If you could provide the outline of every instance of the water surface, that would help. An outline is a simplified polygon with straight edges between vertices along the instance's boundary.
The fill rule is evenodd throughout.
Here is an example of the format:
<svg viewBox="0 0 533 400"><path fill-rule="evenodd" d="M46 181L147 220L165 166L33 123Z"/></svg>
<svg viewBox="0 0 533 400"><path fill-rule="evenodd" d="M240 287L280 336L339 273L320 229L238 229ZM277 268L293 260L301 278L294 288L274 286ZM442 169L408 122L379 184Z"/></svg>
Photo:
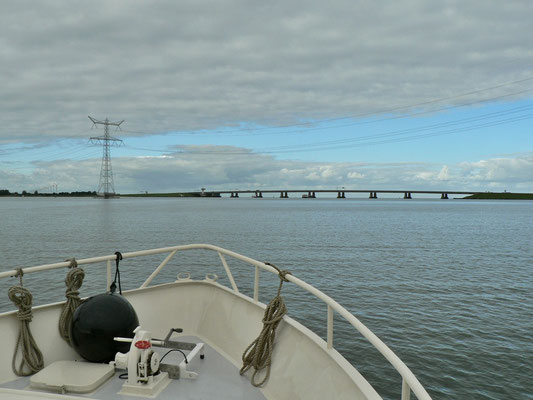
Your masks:
<svg viewBox="0 0 533 400"><path fill-rule="evenodd" d="M350 310L406 362L433 398L480 399L533 399L533 288L531 230L533 223L533 202L499 202L489 201L370 199L118 199L114 200L42 198L1 198L0 203L0 269L5 270L16 267L58 262L73 256L79 258L189 243L212 243L263 261L270 261L324 291ZM386 398L400 398L401 380L387 362L341 319L336 317L334 344ZM326 311L324 305L291 284L283 288L290 315L325 336ZM208 272L224 274L217 257L198 253L183 255L170 263L157 282L172 278L180 271L188 271L199 280ZM46 273L41 278L31 274L24 277L25 285L32 289L37 304L63 299L65 270ZM146 261L125 260L122 269L122 284L126 289L138 286L160 261L160 256ZM244 293L251 294L253 272L242 263L229 262ZM104 288L105 265L92 269L87 281ZM267 303L277 287L276 279L265 277L261 300ZM0 309L10 309L6 289L17 280L9 279L0 283Z"/></svg>

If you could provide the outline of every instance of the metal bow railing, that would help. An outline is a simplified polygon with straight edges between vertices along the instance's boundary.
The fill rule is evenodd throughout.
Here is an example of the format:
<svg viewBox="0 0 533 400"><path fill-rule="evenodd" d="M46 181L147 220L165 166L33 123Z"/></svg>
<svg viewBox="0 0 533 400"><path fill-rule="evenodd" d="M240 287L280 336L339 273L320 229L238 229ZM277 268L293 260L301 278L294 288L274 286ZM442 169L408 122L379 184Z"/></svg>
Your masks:
<svg viewBox="0 0 533 400"><path fill-rule="evenodd" d="M359 320L347 310L334 300L319 290L303 281L292 275L286 275L286 279L303 289L312 294L327 305L327 331L326 348L329 350L333 349L333 342L334 330L333 321L334 313L339 314L349 323L381 353L402 377L401 400L410 400L411 391L420 400L431 400L430 396L411 371L396 354ZM239 291L225 257L225 255L249 264L255 267L253 302L257 303L259 299L259 289L260 271L264 270L275 274L279 274L274 268L264 263L217 246L206 244L191 244L125 253L121 253L124 259L167 253L169 254L141 285L140 288L146 288L160 272L178 252L200 249L216 252L220 259L232 288L235 292ZM83 265L107 262L107 290L112 282L112 261L116 260L117 254L105 256L76 260L78 265ZM71 265L70 260L59 263L23 268L24 274L67 267ZM0 273L0 279L16 275L18 270L14 269Z"/></svg>

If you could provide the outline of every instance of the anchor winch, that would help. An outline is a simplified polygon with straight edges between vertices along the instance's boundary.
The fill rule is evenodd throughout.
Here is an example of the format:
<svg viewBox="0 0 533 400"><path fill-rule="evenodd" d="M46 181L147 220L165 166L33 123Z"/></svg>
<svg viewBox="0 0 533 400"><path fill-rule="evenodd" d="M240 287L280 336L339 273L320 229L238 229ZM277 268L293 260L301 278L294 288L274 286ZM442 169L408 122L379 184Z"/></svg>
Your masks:
<svg viewBox="0 0 533 400"><path fill-rule="evenodd" d="M196 379L198 374L187 369L187 364L198 355L204 359L204 343L190 343L170 340L171 335L175 332L181 332L181 329L171 329L164 340L152 338L151 332L143 330L138 326L134 331L134 338L114 337L115 341L120 342L131 343L129 353L116 353L115 360L109 363L117 369L127 369L127 379L119 394L147 396L155 396L167 386L171 379ZM153 347L169 348L169 351L179 351L184 355L184 359L179 365L161 364L161 360L165 357L168 352L162 357L157 352L153 351ZM188 354L182 352L189 350Z"/></svg>

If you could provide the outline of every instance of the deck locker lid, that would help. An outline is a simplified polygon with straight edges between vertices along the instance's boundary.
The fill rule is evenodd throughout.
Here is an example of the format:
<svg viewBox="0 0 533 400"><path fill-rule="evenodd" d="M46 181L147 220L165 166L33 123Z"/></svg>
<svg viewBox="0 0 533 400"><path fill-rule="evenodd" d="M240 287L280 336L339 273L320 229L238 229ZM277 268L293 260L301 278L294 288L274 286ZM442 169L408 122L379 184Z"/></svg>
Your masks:
<svg viewBox="0 0 533 400"><path fill-rule="evenodd" d="M101 364L78 361L56 361L49 365L39 372L31 377L30 382L32 388L50 390L58 392L89 393L95 390L114 374L114 367L108 364Z"/></svg>

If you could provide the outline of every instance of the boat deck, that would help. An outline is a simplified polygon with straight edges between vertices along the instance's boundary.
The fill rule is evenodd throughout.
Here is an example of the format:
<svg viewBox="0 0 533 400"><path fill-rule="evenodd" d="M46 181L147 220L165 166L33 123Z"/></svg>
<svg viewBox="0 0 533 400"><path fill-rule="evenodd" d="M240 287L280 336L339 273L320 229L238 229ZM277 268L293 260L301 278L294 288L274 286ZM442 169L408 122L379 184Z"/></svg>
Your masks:
<svg viewBox="0 0 533 400"><path fill-rule="evenodd" d="M159 400L175 399L179 400L218 399L244 399L249 400L266 399L261 390L251 385L248 378L240 375L237 367L236 367L209 345L205 344L204 351L206 356L203 360L196 358L188 364L188 369L198 373L198 378L194 380L186 379L172 380L168 386L155 398ZM30 388L30 377L25 377L0 385L0 398L8 398L13 400L43 398L49 392L53 398L61 398L57 393L39 390ZM141 397L117 394L125 381L118 376L127 371L121 370L115 372L114 376L93 392L84 394L70 393L65 394L71 398L87 398L104 400L111 399L137 399ZM183 360L183 355L178 352L170 352L162 362L176 365ZM178 339L196 343L200 341L197 337L183 336ZM156 350L162 355L166 353L167 349L160 348Z"/></svg>

